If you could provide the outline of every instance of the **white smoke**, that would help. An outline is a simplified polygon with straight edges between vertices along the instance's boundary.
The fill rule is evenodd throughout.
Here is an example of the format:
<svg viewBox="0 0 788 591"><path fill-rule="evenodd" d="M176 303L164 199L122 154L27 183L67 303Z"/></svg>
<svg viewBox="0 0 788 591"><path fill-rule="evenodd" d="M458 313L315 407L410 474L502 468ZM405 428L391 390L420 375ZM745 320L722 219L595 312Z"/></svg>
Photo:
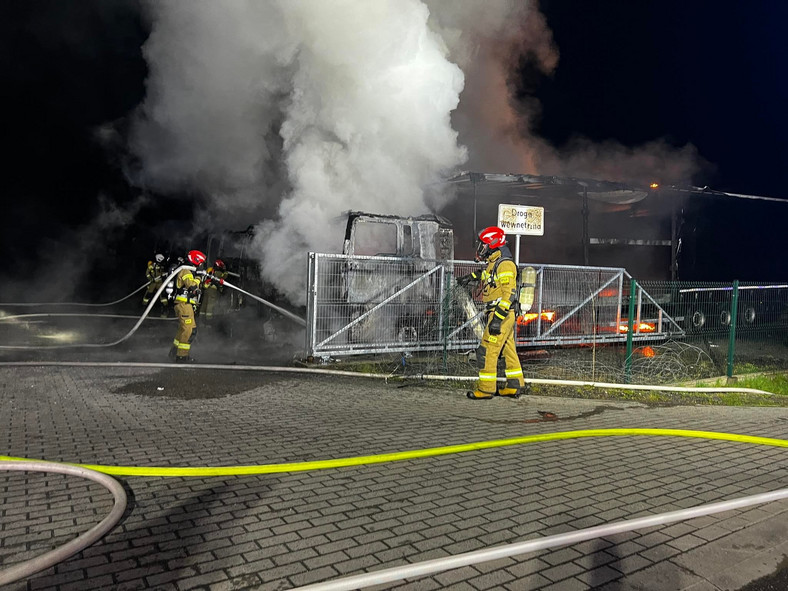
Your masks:
<svg viewBox="0 0 788 591"><path fill-rule="evenodd" d="M143 49L149 68L147 94L132 123L131 147L139 162L135 182L154 191L181 193L208 201L199 218L215 228L241 228L258 223L255 245L265 275L296 304L304 301L306 251L337 251L341 246L344 211L359 209L375 213L416 215L440 209L448 198L434 187L464 163L481 171L556 174L625 180L634 165L640 170L656 165L683 175L692 168L696 155L691 147L676 152L660 141L632 150L613 143L595 145L578 138L571 146L556 149L533 132L541 107L534 99L513 100L511 73L524 55L548 76L558 64L558 52L547 24L535 1L493 0L150 0L147 6L152 32Z"/></svg>
<svg viewBox="0 0 788 591"><path fill-rule="evenodd" d="M462 70L448 59L446 44L428 27L429 9L419 0L382 0L189 2L158 1L149 3L152 32L144 50L150 71L146 98L138 113L132 145L140 160L139 183L158 191L178 191L212 197L214 218L225 208L269 217L259 230L256 245L261 255L264 274L294 301L302 301L306 251L334 249L341 245L342 229L335 221L345 210L361 209L377 213L418 215L439 206L440 197L424 191L466 160L466 153L450 123L451 112L457 107L464 82Z"/></svg>

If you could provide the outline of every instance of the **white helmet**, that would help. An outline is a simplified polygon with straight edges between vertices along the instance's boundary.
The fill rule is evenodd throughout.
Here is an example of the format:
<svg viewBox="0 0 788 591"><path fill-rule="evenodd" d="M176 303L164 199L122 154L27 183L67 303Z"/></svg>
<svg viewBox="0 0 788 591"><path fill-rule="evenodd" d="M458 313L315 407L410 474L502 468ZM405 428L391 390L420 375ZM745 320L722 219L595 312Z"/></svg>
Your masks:
<svg viewBox="0 0 788 591"><path fill-rule="evenodd" d="M163 254L157 253L154 258L157 263L161 263L164 262L165 258Z"/></svg>

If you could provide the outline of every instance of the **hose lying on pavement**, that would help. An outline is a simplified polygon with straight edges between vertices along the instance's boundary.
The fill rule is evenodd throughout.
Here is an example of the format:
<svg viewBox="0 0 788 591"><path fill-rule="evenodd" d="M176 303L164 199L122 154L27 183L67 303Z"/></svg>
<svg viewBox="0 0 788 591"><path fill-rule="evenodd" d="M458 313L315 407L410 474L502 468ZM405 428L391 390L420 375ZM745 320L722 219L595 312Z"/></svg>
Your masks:
<svg viewBox="0 0 788 591"><path fill-rule="evenodd" d="M178 367L179 369L198 370L259 371L263 372L325 375L401 381L411 379L435 381L475 381L479 378L471 376L450 376L421 374L410 376L392 376L387 374L364 373L352 371L297 367L276 366L205 364L175 365L171 363L119 362L39 361L11 361L9 362L0 362L0 366L52 366L75 367L104 367L169 368ZM598 387L610 389L688 392L695 393L739 393L774 396L774 393L758 389L730 387L688 387L663 385L618 384L613 383L525 378L524 381L529 384L536 384ZM10 346L0 346L0 349L15 349L20 347ZM505 381L506 377L498 377L499 382ZM109 345L81 345L85 346L111 346Z"/></svg>
<svg viewBox="0 0 788 591"><path fill-rule="evenodd" d="M138 317L131 315L109 314L90 314L68 313L31 313L29 314L24 314L4 316L0 316L0 321L18 320L23 319L54 317L76 317L99 318L133 319L138 319ZM150 320L178 320L175 318L163 318L151 317Z"/></svg>
<svg viewBox="0 0 788 591"><path fill-rule="evenodd" d="M126 335L111 343L83 344L39 345L0 345L0 350L30 350L53 349L86 348L102 348L115 346L129 339L139 328L159 299L160 295L167 285L178 273L182 269L187 268L194 271L193 266L183 265L177 268L165 279L154 295L138 321ZM305 320L286 310L225 281L224 285L236 290L268 306L301 325L306 326ZM146 284L136 291L140 291L149 284ZM109 304L94 304L98 305L111 305Z"/></svg>
<svg viewBox="0 0 788 591"><path fill-rule="evenodd" d="M656 436L677 436L730 441L788 448L788 440L726 433L661 429L601 429L549 433L516 438L377 455L311 462L218 468L145 468L52 463L0 456L0 469L45 471L79 475L103 484L114 494L116 503L110 515L86 534L51 552L0 572L0 584L9 583L49 567L83 549L109 531L122 516L126 502L125 492L116 480L99 473L134 476L219 476L304 471L413 459L527 443L588 437L641 435ZM343 591L440 572L459 567L611 535L674 522L780 499L788 498L788 488L776 491L604 525L488 549L392 568L299 588L305 591Z"/></svg>
<svg viewBox="0 0 788 591"><path fill-rule="evenodd" d="M581 430L529 435L520 437L389 453L333 459L287 463L238 466L198 467L114 466L86 464L72 464L81 467L116 476L159 477L200 477L252 475L320 470L409 460L541 442L594 437L643 436L666 436L728 441L778 447L788 447L788 440L728 433L689 430L628 428L624 429L603 429ZM28 459L0 455L0 461L27 461Z"/></svg>
<svg viewBox="0 0 788 591"><path fill-rule="evenodd" d="M159 299L160 294L163 292L169 282L184 268L195 269L186 265L181 265L174 270L162 283L162 284L153 296L139 319L128 333L116 341L109 343L101 343L95 344L91 343L79 344L47 345L0 345L0 350L32 350L55 349L88 348L98 348L111 347L119 344L130 338L139 328Z"/></svg>
<svg viewBox="0 0 788 591"><path fill-rule="evenodd" d="M63 561L94 543L111 530L122 517L127 505L127 496L121 484L116 480L104 474L79 466L39 461L0 461L0 470L55 473L76 476L94 481L108 489L114 495L114 505L111 511L103 520L86 532L65 544L44 554L0 570L0 586L14 582L46 569Z"/></svg>
<svg viewBox="0 0 788 591"><path fill-rule="evenodd" d="M111 306L122 302L146 288L151 282L149 281L121 299L111 302L105 303L79 303L69 302L25 303L10 303L6 302L0 303L0 306L26 307L43 306L73 306L98 307Z"/></svg>
<svg viewBox="0 0 788 591"><path fill-rule="evenodd" d="M85 534L55 550L0 572L0 585L14 581L49 567L83 549L100 538L116 524L125 510L126 495L119 483L105 474L136 476L222 476L290 472L344 467L413 459L535 442L590 437L643 435L654 436L677 436L739 442L788 448L788 440L726 433L664 429L601 429L549 433L510 439L489 441L427 449L330 460L267 465L207 468L158 468L63 464L0 456L0 469L53 472L78 475L96 481L108 488L115 497L115 505L109 516ZM773 492L615 523L484 550L374 572L301 588L312 591L337 591L354 589L433 573L500 558L678 521L788 497L788 488Z"/></svg>
<svg viewBox="0 0 788 591"><path fill-rule="evenodd" d="M550 548L567 545L598 538L656 526L664 525L693 518L788 498L788 489L781 489L771 492L669 512L597 526L545 537L431 560L408 564L325 582L293 588L293 591L348 591L380 584L442 572L448 570Z"/></svg>

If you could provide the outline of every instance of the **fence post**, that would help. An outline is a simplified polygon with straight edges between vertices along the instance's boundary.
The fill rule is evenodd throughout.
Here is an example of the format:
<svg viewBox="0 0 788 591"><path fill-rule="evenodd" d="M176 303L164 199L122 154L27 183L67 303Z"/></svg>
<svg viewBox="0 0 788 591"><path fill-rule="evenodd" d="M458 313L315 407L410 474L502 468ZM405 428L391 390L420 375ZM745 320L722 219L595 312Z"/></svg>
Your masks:
<svg viewBox="0 0 788 591"><path fill-rule="evenodd" d="M316 328L317 298L317 268L318 262L316 253L308 252L308 286L307 323L305 333L305 346L307 358L314 355L314 346L316 343Z"/></svg>
<svg viewBox="0 0 788 591"><path fill-rule="evenodd" d="M454 267L452 262L452 270L447 272L447 268L443 267L441 271L440 280L440 306L439 335L442 346L442 357L444 374L448 374L448 327L451 299L453 292L453 287Z"/></svg>
<svg viewBox="0 0 788 591"><path fill-rule="evenodd" d="M631 372L633 349L633 342L635 302L635 296L637 288L637 284L635 279L631 278L630 284L629 301L629 307L627 325L626 358L625 363L625 383L631 383Z"/></svg>
<svg viewBox="0 0 788 591"><path fill-rule="evenodd" d="M733 376L733 368L735 352L735 341L737 318L739 281L734 279L731 306L731 320L729 334L728 359L727 362L727 377L730 378Z"/></svg>

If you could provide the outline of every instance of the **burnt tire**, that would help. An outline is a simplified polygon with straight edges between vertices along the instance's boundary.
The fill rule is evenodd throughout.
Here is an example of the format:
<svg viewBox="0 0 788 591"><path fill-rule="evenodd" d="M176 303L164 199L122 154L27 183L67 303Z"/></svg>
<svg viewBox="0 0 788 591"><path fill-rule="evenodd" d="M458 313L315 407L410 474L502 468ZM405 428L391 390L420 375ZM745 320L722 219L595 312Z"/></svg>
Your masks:
<svg viewBox="0 0 788 591"><path fill-rule="evenodd" d="M708 326L708 318L704 310L700 309L693 309L689 315L685 317L685 329L689 332L697 333L701 331Z"/></svg>

